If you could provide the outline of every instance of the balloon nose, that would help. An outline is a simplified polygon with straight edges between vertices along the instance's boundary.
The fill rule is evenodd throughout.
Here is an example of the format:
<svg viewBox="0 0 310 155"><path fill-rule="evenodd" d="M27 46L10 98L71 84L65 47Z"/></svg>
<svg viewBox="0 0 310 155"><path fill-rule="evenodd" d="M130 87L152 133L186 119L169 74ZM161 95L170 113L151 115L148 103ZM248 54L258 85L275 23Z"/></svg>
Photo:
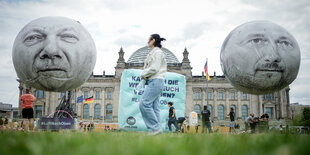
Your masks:
<svg viewBox="0 0 310 155"><path fill-rule="evenodd" d="M277 63L281 62L281 58L278 56L273 56L271 57L267 57L265 58L265 62L272 63Z"/></svg>
<svg viewBox="0 0 310 155"><path fill-rule="evenodd" d="M41 60L42 59L62 59L62 56L59 48L58 47L58 46L55 40L51 39L50 39L48 43L44 49L42 51L39 56Z"/></svg>
<svg viewBox="0 0 310 155"><path fill-rule="evenodd" d="M264 58L264 61L267 63L279 63L281 62L281 58L277 51L276 52L275 48L274 48L267 53L266 54Z"/></svg>
<svg viewBox="0 0 310 155"><path fill-rule="evenodd" d="M54 59L59 58L57 59L62 59L62 57L58 54L53 54L43 53L45 54L40 54L40 59Z"/></svg>

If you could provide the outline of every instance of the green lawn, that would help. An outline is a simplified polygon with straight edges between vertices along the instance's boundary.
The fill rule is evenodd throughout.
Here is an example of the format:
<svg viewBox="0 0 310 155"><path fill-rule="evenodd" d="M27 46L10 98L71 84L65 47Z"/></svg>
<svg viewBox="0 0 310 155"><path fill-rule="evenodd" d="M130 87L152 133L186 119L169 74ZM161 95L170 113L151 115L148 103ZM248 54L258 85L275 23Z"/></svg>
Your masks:
<svg viewBox="0 0 310 155"><path fill-rule="evenodd" d="M127 155L157 155L170 154L179 155L188 154L192 155L209 154L223 154L227 155L238 154L260 154L264 155L271 154L276 154L285 155L287 154L310 155L310 135L257 134L232 135L220 134L205 135L203 134L186 134L166 133L156 136L148 136L144 133L135 133L121 132L111 133L97 132L89 133L67 132L37 132L33 133L13 132L0 132L0 155L11 155L20 154L24 155L31 154L39 155L84 154L99 154L118 155L122 154Z"/></svg>

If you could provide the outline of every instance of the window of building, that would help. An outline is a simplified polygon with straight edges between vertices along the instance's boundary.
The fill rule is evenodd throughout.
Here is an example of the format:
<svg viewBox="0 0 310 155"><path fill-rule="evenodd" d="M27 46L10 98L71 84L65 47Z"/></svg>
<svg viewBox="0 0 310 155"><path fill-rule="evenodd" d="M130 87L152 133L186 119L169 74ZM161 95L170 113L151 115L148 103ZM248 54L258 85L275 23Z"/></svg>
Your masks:
<svg viewBox="0 0 310 155"><path fill-rule="evenodd" d="M263 96L263 100L274 100L275 98L274 97L274 93L270 94L267 94Z"/></svg>
<svg viewBox="0 0 310 155"><path fill-rule="evenodd" d="M212 106L211 105L207 105L207 108L210 112L210 117L212 121L213 119L213 115Z"/></svg>
<svg viewBox="0 0 310 155"><path fill-rule="evenodd" d="M88 91L84 91L84 99L88 98Z"/></svg>
<svg viewBox="0 0 310 155"><path fill-rule="evenodd" d="M94 107L94 119L100 119L101 108L100 104L96 104Z"/></svg>
<svg viewBox="0 0 310 155"><path fill-rule="evenodd" d="M235 113L235 121L237 117L236 109L236 106L235 105L231 105L230 108L233 108L233 112Z"/></svg>
<svg viewBox="0 0 310 155"><path fill-rule="evenodd" d="M96 91L96 96L95 94L96 99L100 99L100 91Z"/></svg>
<svg viewBox="0 0 310 155"><path fill-rule="evenodd" d="M60 94L60 98L63 98L65 94L65 92L61 92Z"/></svg>
<svg viewBox="0 0 310 155"><path fill-rule="evenodd" d="M211 100L212 98L212 92L208 92L208 100Z"/></svg>
<svg viewBox="0 0 310 155"><path fill-rule="evenodd" d="M231 100L236 100L235 93L236 92L231 92Z"/></svg>
<svg viewBox="0 0 310 155"><path fill-rule="evenodd" d="M224 99L223 94L223 92L218 92L218 98L219 100L223 100Z"/></svg>
<svg viewBox="0 0 310 155"><path fill-rule="evenodd" d="M13 118L17 118L18 116L18 111L13 111Z"/></svg>
<svg viewBox="0 0 310 155"><path fill-rule="evenodd" d="M195 92L195 100L199 100L200 98L200 92Z"/></svg>
<svg viewBox="0 0 310 155"><path fill-rule="evenodd" d="M109 91L107 93L107 99L111 99L112 97L112 93L113 92Z"/></svg>
<svg viewBox="0 0 310 155"><path fill-rule="evenodd" d="M242 94L242 98L243 100L247 100L247 93L243 92Z"/></svg>
<svg viewBox="0 0 310 155"><path fill-rule="evenodd" d="M72 91L72 99L75 99L75 91Z"/></svg>
<svg viewBox="0 0 310 155"><path fill-rule="evenodd" d="M42 110L42 105L35 105L35 117L37 118L42 117L42 112L43 108Z"/></svg>
<svg viewBox="0 0 310 155"><path fill-rule="evenodd" d="M111 104L107 104L106 109L106 119L112 119L113 108Z"/></svg>
<svg viewBox="0 0 310 155"><path fill-rule="evenodd" d="M194 110L198 115L198 120L200 117L201 110L200 105L196 104L195 106L194 104Z"/></svg>
<svg viewBox="0 0 310 155"><path fill-rule="evenodd" d="M71 107L74 112L75 110L75 104L71 104Z"/></svg>
<svg viewBox="0 0 310 155"><path fill-rule="evenodd" d="M218 108L218 120L224 120L224 106L223 105L219 105Z"/></svg>
<svg viewBox="0 0 310 155"><path fill-rule="evenodd" d="M83 107L83 119L89 119L89 105L88 104L84 104Z"/></svg>
<svg viewBox="0 0 310 155"><path fill-rule="evenodd" d="M242 108L242 120L245 120L248 116L248 107L245 105L243 105Z"/></svg>
<svg viewBox="0 0 310 155"><path fill-rule="evenodd" d="M265 114L266 112L269 116L269 119L273 118L273 108L271 107L266 107L265 110Z"/></svg>
<svg viewBox="0 0 310 155"><path fill-rule="evenodd" d="M45 92L41 90L36 90L34 94L35 97L39 99L40 98L45 98Z"/></svg>

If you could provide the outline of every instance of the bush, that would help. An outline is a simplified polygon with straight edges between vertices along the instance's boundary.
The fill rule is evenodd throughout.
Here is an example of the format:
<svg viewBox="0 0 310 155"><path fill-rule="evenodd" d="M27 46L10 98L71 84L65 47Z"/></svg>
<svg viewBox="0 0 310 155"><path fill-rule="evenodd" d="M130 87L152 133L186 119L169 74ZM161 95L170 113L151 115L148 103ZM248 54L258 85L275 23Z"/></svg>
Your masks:
<svg viewBox="0 0 310 155"><path fill-rule="evenodd" d="M294 126L303 126L302 119L303 121L303 115L302 114L298 114L293 118L292 123L291 125Z"/></svg>
<svg viewBox="0 0 310 155"><path fill-rule="evenodd" d="M303 120L303 126L310 127L310 108L304 108L303 113L303 117L302 122Z"/></svg>
<svg viewBox="0 0 310 155"><path fill-rule="evenodd" d="M301 126L310 127L310 108L304 108L303 112L300 114L296 115L294 119L292 121L292 125L295 126Z"/></svg>

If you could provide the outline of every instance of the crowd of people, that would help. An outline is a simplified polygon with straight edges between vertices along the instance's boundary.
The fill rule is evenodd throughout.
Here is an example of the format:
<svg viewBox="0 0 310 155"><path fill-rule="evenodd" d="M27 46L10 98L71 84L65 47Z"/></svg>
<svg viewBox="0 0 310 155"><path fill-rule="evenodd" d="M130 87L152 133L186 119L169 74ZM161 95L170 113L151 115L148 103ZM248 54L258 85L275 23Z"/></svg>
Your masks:
<svg viewBox="0 0 310 155"><path fill-rule="evenodd" d="M259 132L269 132L269 115L266 113L259 117L255 117L255 116L252 112L244 121L244 131L239 131L239 133L255 133L257 128L259 129ZM212 126L213 121L211 119L211 113L207 108L207 106L204 106L204 108L201 112L201 125L199 123L196 126L196 131L198 134L198 128L201 126L202 130L201 132L204 133L213 133ZM173 103L169 102L168 105L170 107L169 112L169 119L168 123L169 131L171 131L171 124L175 125L176 131L176 132L180 132L181 126L183 126L183 123L185 119L184 117L176 119L176 118L172 117L175 116L175 110L172 106ZM226 115L228 116L230 121L229 126L229 133L237 133L236 129L240 129L240 124L236 123L235 122L235 113L233 108L230 108L230 112ZM282 132L284 127L280 123L279 127L279 131ZM179 124L179 126L177 126L178 120L179 120L182 119L182 124ZM218 132L218 127L215 132Z"/></svg>
<svg viewBox="0 0 310 155"><path fill-rule="evenodd" d="M269 121L269 115L266 113L259 117L255 117L255 115L253 113L251 114L246 118L245 123L245 132L249 131L250 128L250 133L254 133L256 132L256 128L259 127L261 129L263 129L263 131L267 132L269 131L269 127L268 123Z"/></svg>
<svg viewBox="0 0 310 155"><path fill-rule="evenodd" d="M78 129L79 132L89 132L94 131L95 128L99 130L96 131L118 131L117 127L116 129L115 126L106 124L97 124L96 126L94 122L81 122L83 121L79 122Z"/></svg>
<svg viewBox="0 0 310 155"><path fill-rule="evenodd" d="M22 116L23 120L19 122L17 121L11 121L6 117L0 119L0 130L7 130L30 131L34 131L34 127L36 123L34 122L33 111L33 102L36 98L31 94L29 89L26 89L26 94L22 95L20 99L21 99L22 103ZM244 122L245 128L245 132L255 133L257 128L263 129L264 131L268 131L269 128L268 123L269 119L269 115L266 113L259 117L257 117L252 113L246 118ZM185 117L177 117L175 108L173 106L174 103L170 101L168 104L169 109L168 122L168 127L169 131L172 131L172 124L174 127L176 132L183 132L185 131L184 127ZM206 132L212 133L212 125L213 121L210 119L211 113L205 105L204 108L201 112L201 121L202 133L208 133ZM235 113L233 108L230 108L230 112L228 114L230 121L229 128L229 132L236 133L236 128L240 128L239 124L235 124ZM94 122L80 122L78 129L80 131L93 131L95 127ZM114 131L118 129L112 128L108 125L104 125L104 131ZM280 126L280 130L284 128ZM147 117L143 120L148 119ZM197 130L198 132L198 125Z"/></svg>
<svg viewBox="0 0 310 155"><path fill-rule="evenodd" d="M0 116L0 131L8 130L11 131L26 131L25 128L23 120L16 120L8 119L5 115L4 117ZM34 120L34 129L36 125L36 123L35 118Z"/></svg>

